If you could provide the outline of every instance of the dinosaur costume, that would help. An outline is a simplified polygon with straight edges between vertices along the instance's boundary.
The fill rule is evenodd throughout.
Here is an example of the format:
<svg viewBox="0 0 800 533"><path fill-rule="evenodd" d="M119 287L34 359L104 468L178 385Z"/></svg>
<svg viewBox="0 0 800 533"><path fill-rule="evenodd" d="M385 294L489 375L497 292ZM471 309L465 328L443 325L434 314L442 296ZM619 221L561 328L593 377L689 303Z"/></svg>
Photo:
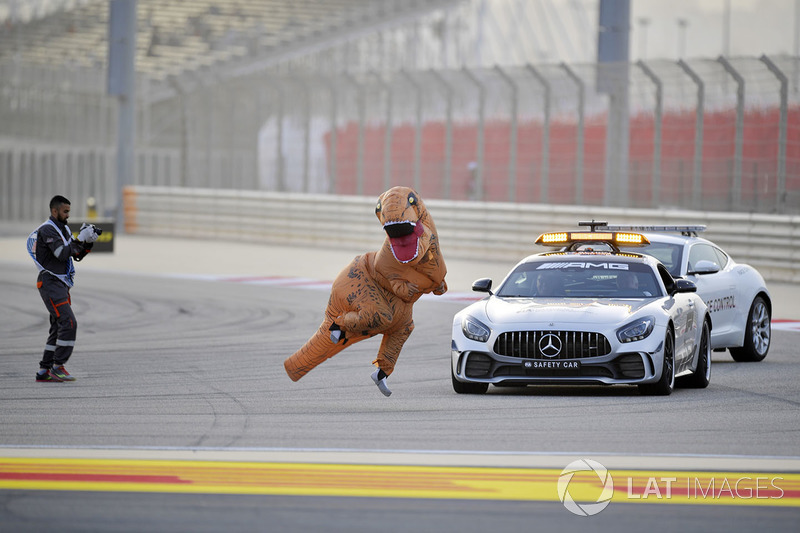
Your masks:
<svg viewBox="0 0 800 533"><path fill-rule="evenodd" d="M375 211L387 235L380 250L357 256L334 280L324 320L317 331L300 350L284 361L284 366L290 378L295 382L325 360L332 357L349 345L382 333L383 337L374 365L379 366L372 378L386 396L392 393L385 388L385 377L392 373L401 349L413 330L412 306L425 293L443 294L448 289L445 280L446 270L433 220L415 191L406 187L395 187L380 195ZM384 387L379 384L379 379L383 379Z"/></svg>

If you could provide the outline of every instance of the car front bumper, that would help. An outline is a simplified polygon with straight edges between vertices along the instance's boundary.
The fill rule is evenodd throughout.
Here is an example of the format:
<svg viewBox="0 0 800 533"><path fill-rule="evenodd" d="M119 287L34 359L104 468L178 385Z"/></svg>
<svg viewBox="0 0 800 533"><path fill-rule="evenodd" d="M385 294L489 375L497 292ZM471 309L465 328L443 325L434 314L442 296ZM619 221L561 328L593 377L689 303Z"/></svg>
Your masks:
<svg viewBox="0 0 800 533"><path fill-rule="evenodd" d="M624 384L641 384L654 382L659 379L663 360L663 345L658 346L653 352L637 351L613 352L605 356L573 359L548 360L501 356L487 350L458 350L454 341L452 347L452 370L454 378L462 382L500 384Z"/></svg>

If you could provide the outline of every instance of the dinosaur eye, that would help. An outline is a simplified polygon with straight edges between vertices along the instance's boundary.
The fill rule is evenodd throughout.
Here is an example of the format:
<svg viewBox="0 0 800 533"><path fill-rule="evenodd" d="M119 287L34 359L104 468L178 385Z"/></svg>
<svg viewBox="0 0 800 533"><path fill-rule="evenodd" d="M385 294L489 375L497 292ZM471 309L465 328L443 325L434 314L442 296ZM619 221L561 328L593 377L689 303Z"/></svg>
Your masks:
<svg viewBox="0 0 800 533"><path fill-rule="evenodd" d="M416 196L412 193L408 195L408 203L411 205L415 205L417 201L417 200Z"/></svg>
<svg viewBox="0 0 800 533"><path fill-rule="evenodd" d="M380 200L378 200L375 211L376 213L376 214L380 212L382 208L382 206Z"/></svg>

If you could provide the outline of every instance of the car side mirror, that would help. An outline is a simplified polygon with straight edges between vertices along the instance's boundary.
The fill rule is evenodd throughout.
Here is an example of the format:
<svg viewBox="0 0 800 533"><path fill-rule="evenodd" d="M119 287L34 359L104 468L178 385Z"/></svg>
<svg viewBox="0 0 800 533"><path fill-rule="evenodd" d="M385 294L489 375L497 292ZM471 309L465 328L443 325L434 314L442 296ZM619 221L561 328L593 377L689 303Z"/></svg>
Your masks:
<svg viewBox="0 0 800 533"><path fill-rule="evenodd" d="M699 260L695 265L693 269L689 274L699 274L699 275L716 273L720 271L720 266L715 263L715 262L707 260Z"/></svg>
<svg viewBox="0 0 800 533"><path fill-rule="evenodd" d="M675 279L674 293L692 293L697 291L697 285L693 281L685 279Z"/></svg>
<svg viewBox="0 0 800 533"><path fill-rule="evenodd" d="M482 278L473 282L472 286L472 290L476 292L488 292L491 296L492 292L491 290L492 284L492 278Z"/></svg>

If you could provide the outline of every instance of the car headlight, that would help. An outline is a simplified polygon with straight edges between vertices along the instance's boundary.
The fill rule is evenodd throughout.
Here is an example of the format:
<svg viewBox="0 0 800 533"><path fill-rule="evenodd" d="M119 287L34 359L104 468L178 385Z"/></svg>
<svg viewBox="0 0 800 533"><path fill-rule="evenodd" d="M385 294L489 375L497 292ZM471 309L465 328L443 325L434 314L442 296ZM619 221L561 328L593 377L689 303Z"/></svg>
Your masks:
<svg viewBox="0 0 800 533"><path fill-rule="evenodd" d="M645 339L653 331L655 323L654 317L645 317L628 324L624 326L617 331L617 336L620 342L624 343L633 342Z"/></svg>
<svg viewBox="0 0 800 533"><path fill-rule="evenodd" d="M487 342L491 332L487 326L470 316L467 316L462 319L461 327L462 325L462 331L467 338L479 342Z"/></svg>

